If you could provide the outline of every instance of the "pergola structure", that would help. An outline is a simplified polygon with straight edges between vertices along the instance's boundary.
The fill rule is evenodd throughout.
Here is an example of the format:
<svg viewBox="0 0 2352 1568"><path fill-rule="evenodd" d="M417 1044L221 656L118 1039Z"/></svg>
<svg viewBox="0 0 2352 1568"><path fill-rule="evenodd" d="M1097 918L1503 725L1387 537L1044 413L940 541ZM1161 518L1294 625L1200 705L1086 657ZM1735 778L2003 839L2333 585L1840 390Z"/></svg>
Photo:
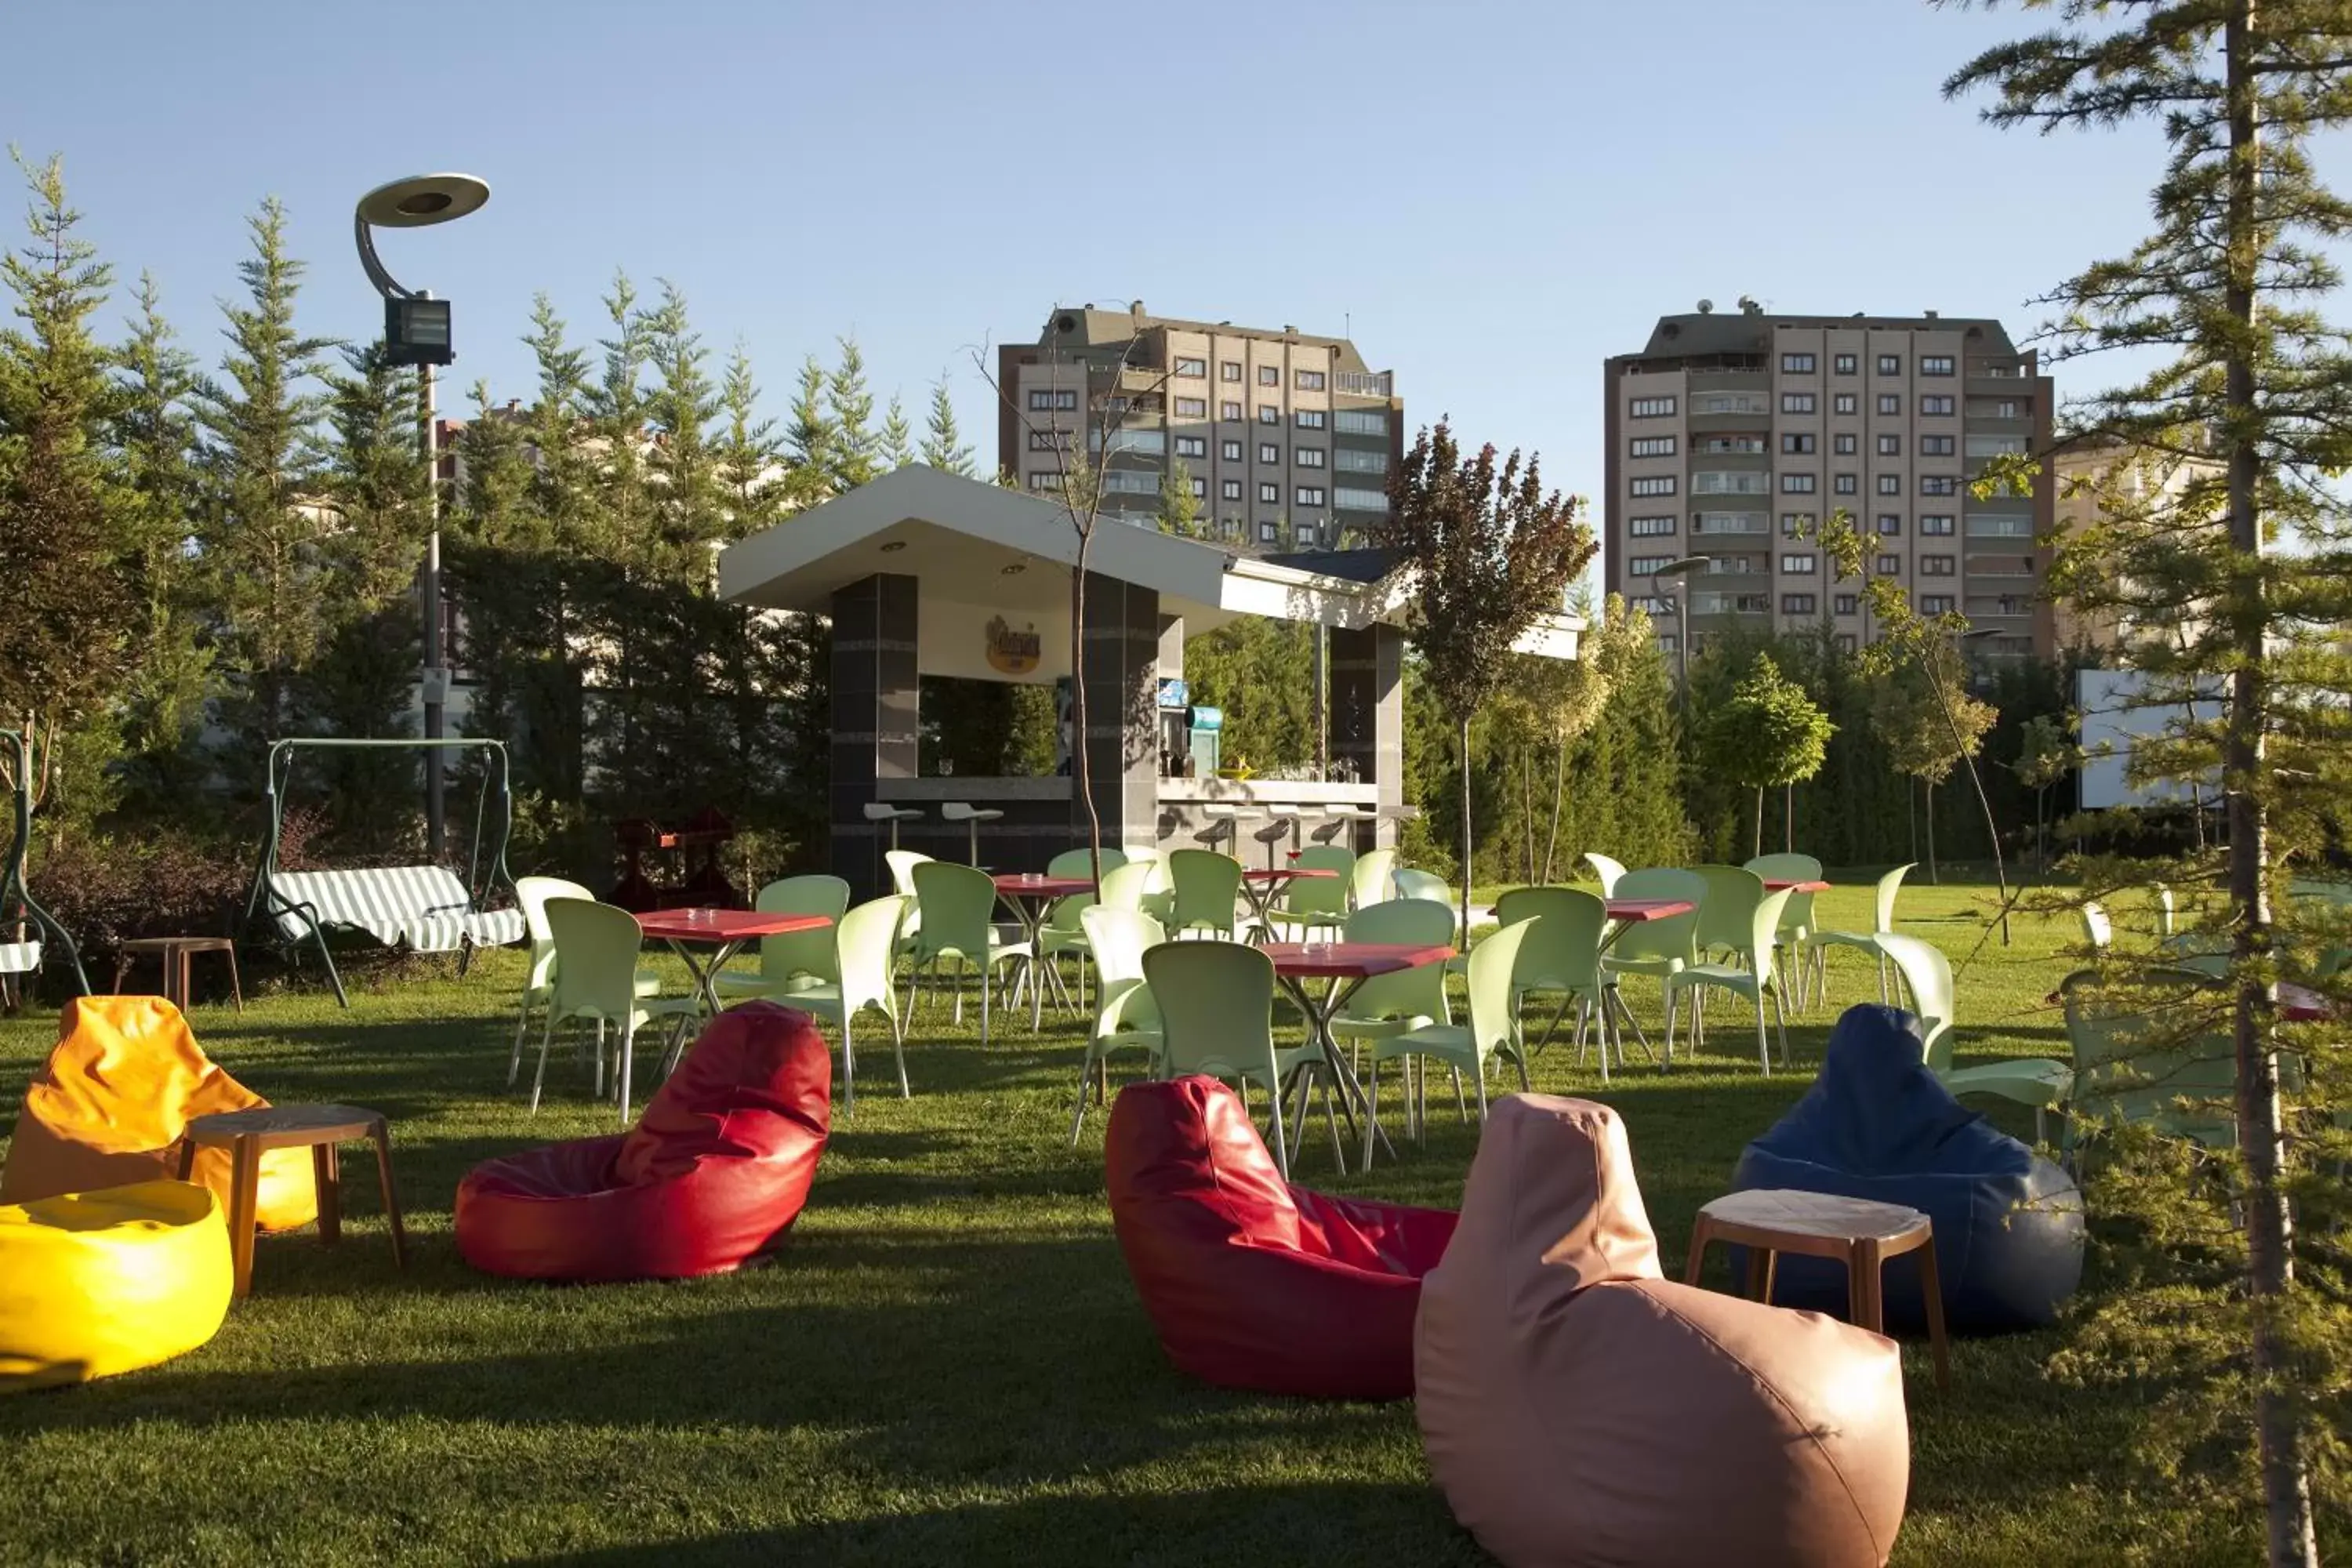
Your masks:
<svg viewBox="0 0 2352 1568"><path fill-rule="evenodd" d="M1246 816L1275 804L1371 811L1352 830L1361 846L1389 837L1402 795L1402 612L1381 552L1350 551L1265 557L1107 519L1097 525L1088 560L1085 660L1089 777L1107 845L1180 843L1200 826L1202 805L1232 804ZM733 544L719 557L720 594L734 603L826 615L832 620L830 812L835 869L864 895L885 888L888 830L866 819L865 806L886 802L926 812L901 830L906 847L961 858L966 828L940 819L938 805L956 800L1003 813L982 832L983 859L1000 870L1034 869L1082 837L1070 778L919 777L919 679L926 675L1051 684L1069 675L1069 591L1079 540L1058 502L911 465ZM1329 629L1329 751L1337 781L1162 777L1159 704L1162 681L1183 679L1183 641L1244 615L1319 624ZM1540 656L1575 658L1582 621L1559 612L1531 629L1519 647Z"/></svg>

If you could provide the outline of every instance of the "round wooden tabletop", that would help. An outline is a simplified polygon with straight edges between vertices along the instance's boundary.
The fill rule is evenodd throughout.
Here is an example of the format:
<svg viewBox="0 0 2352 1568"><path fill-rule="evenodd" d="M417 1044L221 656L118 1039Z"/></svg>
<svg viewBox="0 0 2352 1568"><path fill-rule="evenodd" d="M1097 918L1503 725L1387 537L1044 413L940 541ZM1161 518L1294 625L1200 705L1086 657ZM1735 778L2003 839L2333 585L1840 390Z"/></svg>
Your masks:
<svg viewBox="0 0 2352 1568"><path fill-rule="evenodd" d="M272 1106L195 1117L187 1123L186 1135L194 1143L224 1146L247 1137L290 1143L356 1141L372 1137L385 1120L380 1112L345 1104L299 1104Z"/></svg>
<svg viewBox="0 0 2352 1568"><path fill-rule="evenodd" d="M1889 1241L1907 1237L1930 1224L1926 1214L1904 1205L1795 1190L1768 1189L1738 1192L1716 1198L1704 1205L1700 1214L1719 1226L1824 1239Z"/></svg>

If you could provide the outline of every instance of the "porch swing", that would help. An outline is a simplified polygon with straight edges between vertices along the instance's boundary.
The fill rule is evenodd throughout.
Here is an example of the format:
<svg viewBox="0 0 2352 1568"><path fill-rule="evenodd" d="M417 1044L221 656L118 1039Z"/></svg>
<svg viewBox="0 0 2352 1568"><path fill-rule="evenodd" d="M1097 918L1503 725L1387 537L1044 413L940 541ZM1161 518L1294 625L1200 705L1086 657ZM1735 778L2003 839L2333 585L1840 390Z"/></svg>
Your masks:
<svg viewBox="0 0 2352 1568"><path fill-rule="evenodd" d="M32 753L29 741L20 731L0 728L0 741L5 741L13 752L14 834L5 868L0 868L0 1001L8 1001L10 987L23 984L20 977L37 973L54 951L62 954L81 995L91 994L76 945L65 929L33 898L21 875L30 844L33 795Z"/></svg>
<svg viewBox="0 0 2352 1568"><path fill-rule="evenodd" d="M484 738L396 739L311 737L276 740L268 755L266 798L268 826L246 911L247 933L292 956L314 947L342 1007L350 1002L335 963L331 932L341 942L421 952L458 952L461 976L478 948L519 943L526 934L524 914L512 902L515 887L505 858L513 822L508 756L504 742ZM448 865L436 863L289 871L278 866L286 798L300 752L331 750L429 752L478 749L488 754L478 794L467 872L463 880ZM485 854L485 822L495 809L495 837ZM489 908L502 894L509 907Z"/></svg>

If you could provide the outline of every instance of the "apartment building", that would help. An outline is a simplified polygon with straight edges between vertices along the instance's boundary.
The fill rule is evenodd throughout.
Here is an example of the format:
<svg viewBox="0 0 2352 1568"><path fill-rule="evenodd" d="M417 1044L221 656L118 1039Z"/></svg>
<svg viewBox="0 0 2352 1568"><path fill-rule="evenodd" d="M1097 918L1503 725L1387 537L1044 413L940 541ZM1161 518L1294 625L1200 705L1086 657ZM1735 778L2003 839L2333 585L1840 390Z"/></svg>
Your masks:
<svg viewBox="0 0 2352 1568"><path fill-rule="evenodd" d="M1970 489L1988 463L2004 455L2044 452L2050 445L2053 384L1996 320L1939 317L1790 316L1742 299L1736 312L1698 311L1660 318L1643 351L1605 361L1605 585L1652 610L1669 651L1676 642L1675 595L1685 593L1693 645L1731 626L1813 627L1827 620L1844 647L1856 647L1874 636L1861 581L1838 577L1811 538L1820 521L1843 510L1866 536L1869 575L1896 580L1922 612L1958 611L1995 635L1979 645L1990 653L2049 655L2057 645L2051 608L2039 598L2047 559L2034 541L2052 525L2055 485L2049 477L1979 500ZM1658 576L1659 570L1693 556L1706 563L1686 574Z"/></svg>
<svg viewBox="0 0 2352 1568"><path fill-rule="evenodd" d="M1150 316L1139 301L1125 310L1055 307L1034 344L1006 344L999 350L999 466L1030 491L1048 492L1058 485L1064 451L1082 438L1105 472L1105 518L1142 526L1157 526L1163 512L1162 488L1174 475L1194 499L1196 532L1248 547L1276 550L1336 546L1385 515L1387 479L1402 453L1403 410L1390 371L1372 371L1348 339Z"/></svg>

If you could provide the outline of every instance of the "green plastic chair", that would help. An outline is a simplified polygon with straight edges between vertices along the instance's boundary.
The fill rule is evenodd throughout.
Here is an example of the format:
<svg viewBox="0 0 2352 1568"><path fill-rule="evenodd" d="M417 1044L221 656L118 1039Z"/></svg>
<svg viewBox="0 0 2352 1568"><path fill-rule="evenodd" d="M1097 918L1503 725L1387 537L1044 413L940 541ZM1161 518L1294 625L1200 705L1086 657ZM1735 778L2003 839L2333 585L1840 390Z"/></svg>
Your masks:
<svg viewBox="0 0 2352 1568"><path fill-rule="evenodd" d="M916 969L925 971L935 986L939 963L947 958L957 960L959 979L965 966L979 970L982 996L982 1044L989 1044L993 976L997 968L1007 963L1033 963L1033 952L1028 942L1004 942L992 921L998 897L992 878L983 870L958 863L927 860L912 868L920 927L911 951ZM958 984L953 1018L961 1023L962 989ZM1043 994L1032 986L1033 1003Z"/></svg>
<svg viewBox="0 0 2352 1568"><path fill-rule="evenodd" d="M1799 1012L1806 1007L1811 977L1803 960L1810 948L1813 927L1814 892L1792 890L1778 934L1792 979L1791 1000ZM1768 880L1822 880L1823 870L1821 861L1812 856L1795 853L1775 853L1756 857L1744 863L1744 868Z"/></svg>
<svg viewBox="0 0 2352 1568"><path fill-rule="evenodd" d="M656 1018L673 1018L669 1052L673 1056L700 1011L699 996L667 998L638 994L635 983L643 937L636 919L628 910L586 900L558 897L545 900L544 910L556 956L530 1105L534 1115L540 1104L549 1045L557 1024L586 1018L596 1022L594 1092L602 1096L604 1026L616 1024L620 1032L617 1080L620 1122L625 1129L630 1120L635 1035L640 1026Z"/></svg>
<svg viewBox="0 0 2352 1568"><path fill-rule="evenodd" d="M1559 993L1562 1000L1534 1050L1540 1053L1572 1005L1580 1007L1576 1037L1580 1042L1595 1010L1599 1009L1601 1081L1608 1082L1611 1032L1600 959L1607 919L1605 900L1581 889L1549 887L1513 889L1499 896L1496 907L1496 919L1504 928L1540 920L1525 940L1517 968L1515 1010L1528 994Z"/></svg>
<svg viewBox="0 0 2352 1568"><path fill-rule="evenodd" d="M917 898L912 871L917 865L930 861L933 858L917 851L893 849L886 852L885 860L892 880L892 890L896 894L912 899ZM920 910L919 901L910 911L901 930L901 952L909 953L913 949L915 937L920 928Z"/></svg>
<svg viewBox="0 0 2352 1568"><path fill-rule="evenodd" d="M1096 905L1099 893L1077 894L1053 900L1038 931L1041 971L1054 987L1061 1005L1083 1008L1089 957L1088 940L1081 920L1084 910ZM1090 849L1082 848L1060 852L1049 859L1046 876L1088 878L1094 875L1094 857ZM1080 981L1076 1003L1061 979L1057 959L1065 953L1076 955ZM1129 859L1123 850L1107 847L1100 852L1104 882Z"/></svg>
<svg viewBox="0 0 2352 1568"><path fill-rule="evenodd" d="M592 891L579 883L551 877L527 876L515 880L517 904L525 917L529 946L526 975L510 1057L508 1088L516 1084L529 1019L534 1007L544 1006L551 997L555 951L544 908L551 899L562 898L593 901ZM649 968L638 968L634 978L637 995L656 996L664 984L659 972Z"/></svg>
<svg viewBox="0 0 2352 1568"><path fill-rule="evenodd" d="M2235 1147L2235 1059L2232 1040L2218 1031L2201 1035L2186 1046L2153 1044L2150 1015L2098 996L2100 973L2084 969L2069 975L2059 986L2074 1061L2072 1109L2092 1123L2150 1122L2161 1132L2217 1149ZM2192 970L2155 971L2147 977L2157 984L2177 977L2183 1004L2210 979ZM2159 1001L2158 1012L2171 1010Z"/></svg>
<svg viewBox="0 0 2352 1568"><path fill-rule="evenodd" d="M1627 868L1621 862L1610 857L1588 851L1582 858L1591 868L1600 884L1604 899L1612 896L1620 879L1626 875Z"/></svg>
<svg viewBox="0 0 2352 1568"><path fill-rule="evenodd" d="M2095 900L2090 900L2082 905L2079 912L2084 942L2096 952L2105 952L2113 944L2113 928L2111 919L2102 904Z"/></svg>
<svg viewBox="0 0 2352 1568"><path fill-rule="evenodd" d="M1263 951L1238 942L1167 942L1145 950L1142 968L1162 1023L1161 1070L1169 1078L1199 1073L1247 1084L1255 1082L1268 1091L1273 1152L1286 1180L1288 1173L1283 1086L1298 1072L1330 1072L1318 1046L1276 1047L1271 1021L1276 983L1272 961ZM1344 1171L1344 1152L1327 1093L1326 1110L1335 1152Z"/></svg>
<svg viewBox="0 0 2352 1568"><path fill-rule="evenodd" d="M1129 860L1121 866L1106 870L1097 889L1097 902L1101 907L1130 912L1145 912L1147 896L1154 881L1165 872L1156 860Z"/></svg>
<svg viewBox="0 0 2352 1568"><path fill-rule="evenodd" d="M1395 897L1399 899L1416 899L1453 906L1455 889L1441 876L1423 869L1400 867L1393 871L1392 878Z"/></svg>
<svg viewBox="0 0 2352 1568"><path fill-rule="evenodd" d="M1197 930L1227 941L1237 940L1236 910L1244 870L1241 861L1218 852L1195 848L1181 848L1168 856L1174 898L1171 917L1166 923L1172 938Z"/></svg>
<svg viewBox="0 0 2352 1568"><path fill-rule="evenodd" d="M911 1095L903 1056L904 1021L896 988L895 971L903 923L912 913L914 900L889 894L846 910L825 934L835 950L828 966L834 978L806 985L788 995L789 1003L833 1022L841 1034L843 1098L845 1110L855 1114L855 1079L854 1018L868 1006L881 1013L890 1026L902 1099Z"/></svg>
<svg viewBox="0 0 2352 1568"><path fill-rule="evenodd" d="M1510 1057L1517 1069L1523 1093L1530 1087L1514 998L1523 946L1537 928L1533 920L1498 929L1470 951L1468 971L1468 1018L1465 1024L1432 1025L1372 1043L1361 1153L1369 1169L1376 1128L1378 1083L1381 1063L1395 1059L1415 1058L1437 1061L1473 1077L1476 1081L1478 1118L1483 1124L1487 1111L1486 1072L1488 1062L1498 1053ZM1417 1107L1409 1075L1406 1095L1409 1131L1418 1136L1425 1121L1425 1074Z"/></svg>
<svg viewBox="0 0 2352 1568"><path fill-rule="evenodd" d="M715 987L723 997L769 996L786 1000L808 987L836 980L837 943L833 926L761 938L757 973L725 970L713 976ZM772 881L761 888L753 904L757 912L821 916L837 923L848 908L852 891L846 880L830 875L810 874Z"/></svg>
<svg viewBox="0 0 2352 1568"><path fill-rule="evenodd" d="M1357 856L1349 870L1347 890L1348 907L1360 909L1389 901L1397 896L1394 887L1397 856L1394 848L1373 848Z"/></svg>
<svg viewBox="0 0 2352 1568"><path fill-rule="evenodd" d="M1627 974L1665 979L1699 961L1696 941L1697 923L1706 893L1706 882L1691 870L1659 868L1625 871L1611 897L1627 900L1667 900L1691 902L1696 908L1689 913L1658 921L1629 923L1613 940L1603 956L1602 972L1608 988L1609 1005L1616 1010L1622 1039L1622 1024L1632 1021L1637 1040L1648 1048L1647 1037L1622 996L1620 982Z"/></svg>
<svg viewBox="0 0 2352 1568"><path fill-rule="evenodd" d="M1367 978L1359 984L1329 1020L1334 1038L1350 1042L1387 1038L1452 1020L1444 965L1434 963ZM1360 908L1347 918L1343 940L1352 942L1438 946L1452 943L1454 922L1451 911L1426 900L1394 900Z"/></svg>
<svg viewBox="0 0 2352 1568"><path fill-rule="evenodd" d="M1291 863L1299 869L1328 869L1339 873L1336 878L1297 880L1288 886L1282 900L1268 910L1267 924L1272 932L1287 941L1295 936L1312 941L1318 932L1335 933L1342 930L1350 903L1351 878L1358 856L1344 846L1312 846L1300 852Z"/></svg>
<svg viewBox="0 0 2352 1568"><path fill-rule="evenodd" d="M1782 991L1774 963L1777 934L1790 895L1789 890L1766 894L1759 878L1738 868L1700 868L1708 879L1707 900L1699 910L1701 943L1730 950L1732 963L1703 961L1667 975L1664 982L1666 1010L1665 1052L1670 1062L1677 997L1684 992L1701 993L1706 987L1727 990L1754 1002L1760 1064L1766 1077L1770 1073L1770 1055L1765 1025L1764 996L1770 993L1784 1068L1788 1058ZM1687 1036L1694 1052L1704 1044L1704 1012L1698 994L1693 995Z"/></svg>
<svg viewBox="0 0 2352 1568"><path fill-rule="evenodd" d="M1078 1143L1090 1089L1101 1100L1108 1097L1108 1057L1116 1050L1140 1049L1147 1054L1149 1070L1157 1071L1162 1039L1160 1016L1144 976L1143 953L1166 941L1164 931L1156 921L1138 911L1095 907L1084 910L1082 918L1097 969L1097 1005L1083 1059L1071 1129L1071 1147Z"/></svg>
<svg viewBox="0 0 2352 1568"><path fill-rule="evenodd" d="M1871 955L1878 972L1880 1002L1889 1000L1888 963L1882 939L1895 932L1895 907L1902 883L1916 863L1906 863L1891 869L1877 879L1874 891L1874 927L1870 931L1815 931L1806 944L1815 966L1820 999L1826 1001L1826 950L1835 947L1852 948Z"/></svg>
<svg viewBox="0 0 2352 1568"><path fill-rule="evenodd" d="M1924 1063L1954 1096L1982 1095L2032 1108L2035 1113L2036 1142L2046 1141L2046 1112L2064 1105L2071 1092L2074 1072L2071 1064L2045 1058L2006 1058L1960 1069L1953 1066L1953 1039L1957 1010L1956 993L1950 963L1941 950L1919 938L1888 932L1884 949L1908 993L1912 1012L1920 1019Z"/></svg>

